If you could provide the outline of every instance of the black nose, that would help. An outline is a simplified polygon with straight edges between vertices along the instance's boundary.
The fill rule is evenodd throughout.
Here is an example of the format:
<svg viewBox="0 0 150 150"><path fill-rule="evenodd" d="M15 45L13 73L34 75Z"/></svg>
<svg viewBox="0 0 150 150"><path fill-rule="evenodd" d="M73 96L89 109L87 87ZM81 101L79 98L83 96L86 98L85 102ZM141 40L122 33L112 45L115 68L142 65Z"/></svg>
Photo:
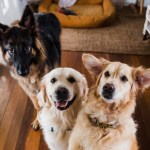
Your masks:
<svg viewBox="0 0 150 150"><path fill-rule="evenodd" d="M115 88L113 84L106 83L103 88L104 93L105 92L112 93L115 91Z"/></svg>
<svg viewBox="0 0 150 150"><path fill-rule="evenodd" d="M56 92L55 90L57 100L61 100L59 101L63 100L66 100L68 97L68 90L64 87L60 87L56 89Z"/></svg>
<svg viewBox="0 0 150 150"><path fill-rule="evenodd" d="M16 69L18 74L21 76L25 76L29 74L29 67L25 65L19 65L21 64L17 65Z"/></svg>

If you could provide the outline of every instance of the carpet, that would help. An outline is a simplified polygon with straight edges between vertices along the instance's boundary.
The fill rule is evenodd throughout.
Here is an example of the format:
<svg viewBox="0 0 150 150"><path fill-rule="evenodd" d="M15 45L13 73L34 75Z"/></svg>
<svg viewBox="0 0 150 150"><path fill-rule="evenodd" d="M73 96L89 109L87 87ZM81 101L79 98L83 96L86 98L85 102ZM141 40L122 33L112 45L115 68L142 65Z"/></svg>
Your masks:
<svg viewBox="0 0 150 150"><path fill-rule="evenodd" d="M133 9L134 8L129 6L121 9L117 10L117 13L115 21L110 25L104 28L87 29L67 28L62 28L61 41L62 50L76 51L91 52L115 53L118 54L129 54L146 55L150 55L150 38L149 38L145 41L143 41L143 29L145 21L145 15L146 9L144 9L143 14L144 15L140 15Z"/></svg>

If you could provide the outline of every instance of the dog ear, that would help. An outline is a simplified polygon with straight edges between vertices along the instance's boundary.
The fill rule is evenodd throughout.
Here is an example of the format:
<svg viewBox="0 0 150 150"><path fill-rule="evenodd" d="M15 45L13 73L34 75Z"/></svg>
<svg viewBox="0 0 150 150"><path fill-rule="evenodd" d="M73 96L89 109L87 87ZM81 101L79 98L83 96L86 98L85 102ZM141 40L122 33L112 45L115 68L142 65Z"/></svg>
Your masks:
<svg viewBox="0 0 150 150"><path fill-rule="evenodd" d="M6 29L10 26L4 25L0 23L0 37L1 39L2 35L6 30Z"/></svg>
<svg viewBox="0 0 150 150"><path fill-rule="evenodd" d="M109 61L103 58L98 59L92 55L88 54L83 54L82 59L83 63L85 67L89 72L92 76L96 76L100 74L102 72L104 65L108 64L109 62Z"/></svg>
<svg viewBox="0 0 150 150"><path fill-rule="evenodd" d="M34 13L30 5L27 5L23 13L21 20L20 19L19 25L20 25L27 28L29 31L32 31L36 28L37 24L36 26L36 21L34 15Z"/></svg>
<svg viewBox="0 0 150 150"><path fill-rule="evenodd" d="M88 92L88 87L86 78L83 76L82 79L82 84L81 82L82 86L81 84L82 91L81 89L82 93L83 97L82 96L83 101L86 101Z"/></svg>
<svg viewBox="0 0 150 150"><path fill-rule="evenodd" d="M37 96L38 102L40 107L44 107L45 105L49 107L51 106L50 102L49 102L46 92L46 87L43 79L41 82L41 86L40 91Z"/></svg>
<svg viewBox="0 0 150 150"><path fill-rule="evenodd" d="M150 86L150 69L144 69L143 67L139 67L134 69L133 70L133 76L134 80L133 87L132 87L134 92L138 90L143 91Z"/></svg>

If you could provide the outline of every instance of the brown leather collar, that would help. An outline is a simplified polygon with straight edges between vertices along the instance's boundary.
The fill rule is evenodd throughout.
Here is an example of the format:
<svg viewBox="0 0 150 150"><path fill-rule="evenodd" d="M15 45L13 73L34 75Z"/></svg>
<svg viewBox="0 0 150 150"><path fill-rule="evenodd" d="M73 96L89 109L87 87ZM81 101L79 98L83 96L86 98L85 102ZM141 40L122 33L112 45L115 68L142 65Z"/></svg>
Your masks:
<svg viewBox="0 0 150 150"><path fill-rule="evenodd" d="M103 129L110 128L115 128L119 126L120 124L116 122L115 124L104 124L106 123L99 122L97 118L91 118L91 121L97 126Z"/></svg>

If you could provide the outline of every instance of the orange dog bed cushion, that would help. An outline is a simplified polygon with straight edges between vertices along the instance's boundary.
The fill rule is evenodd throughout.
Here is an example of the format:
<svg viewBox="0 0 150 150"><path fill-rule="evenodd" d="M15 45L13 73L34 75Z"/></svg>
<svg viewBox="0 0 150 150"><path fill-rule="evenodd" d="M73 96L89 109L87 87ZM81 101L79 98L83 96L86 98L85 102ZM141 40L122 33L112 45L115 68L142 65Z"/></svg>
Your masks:
<svg viewBox="0 0 150 150"><path fill-rule="evenodd" d="M59 9L60 11L60 7L58 5L58 0L43 0L38 9L39 12L50 13L54 13L58 18L60 22L62 27L69 27L88 28L103 27L108 25L113 22L116 13L115 8L111 0L78 0L72 7L68 7L67 9L72 10L75 14L76 12L77 16L69 15L65 15L58 12Z"/></svg>

